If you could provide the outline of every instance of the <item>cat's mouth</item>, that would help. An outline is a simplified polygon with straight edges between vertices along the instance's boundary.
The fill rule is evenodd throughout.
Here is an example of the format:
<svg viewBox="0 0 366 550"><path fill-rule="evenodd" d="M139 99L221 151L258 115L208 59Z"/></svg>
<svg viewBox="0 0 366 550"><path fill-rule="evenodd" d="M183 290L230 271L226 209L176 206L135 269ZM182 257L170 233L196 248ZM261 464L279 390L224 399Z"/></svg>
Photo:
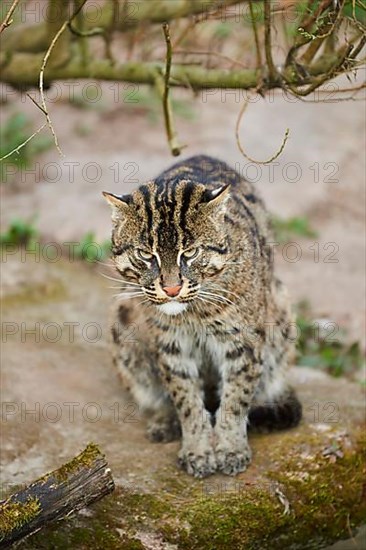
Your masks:
<svg viewBox="0 0 366 550"><path fill-rule="evenodd" d="M175 299L162 303L157 305L158 310L165 314L170 316L174 316L182 313L186 310L188 306L188 302L179 301Z"/></svg>
<svg viewBox="0 0 366 550"><path fill-rule="evenodd" d="M197 297L196 293L188 295L181 295L173 297L167 297L153 296L149 293L147 296L151 304L155 306L159 311L167 315L177 315L182 313L188 308L189 304L193 302Z"/></svg>

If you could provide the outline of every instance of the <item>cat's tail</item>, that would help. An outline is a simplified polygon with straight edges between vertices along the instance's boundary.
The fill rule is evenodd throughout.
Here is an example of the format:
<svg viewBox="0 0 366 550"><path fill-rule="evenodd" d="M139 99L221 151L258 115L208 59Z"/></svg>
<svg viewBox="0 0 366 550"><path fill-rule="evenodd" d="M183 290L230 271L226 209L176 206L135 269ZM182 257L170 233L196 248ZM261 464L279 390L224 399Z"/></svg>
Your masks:
<svg viewBox="0 0 366 550"><path fill-rule="evenodd" d="M293 388L287 386L286 390L277 396L271 401L260 404L254 404L249 412L248 421L248 429L255 432L267 432L292 428L298 425L302 417L302 406Z"/></svg>

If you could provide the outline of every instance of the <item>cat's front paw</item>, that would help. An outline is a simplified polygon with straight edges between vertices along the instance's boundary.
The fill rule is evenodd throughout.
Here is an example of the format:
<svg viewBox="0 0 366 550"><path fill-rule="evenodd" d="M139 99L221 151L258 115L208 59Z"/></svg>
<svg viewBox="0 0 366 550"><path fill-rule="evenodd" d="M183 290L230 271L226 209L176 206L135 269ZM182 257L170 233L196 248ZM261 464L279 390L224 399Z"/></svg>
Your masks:
<svg viewBox="0 0 366 550"><path fill-rule="evenodd" d="M240 446L236 445L232 447L228 446L218 446L216 449L217 470L227 475L235 475L241 472L245 471L251 460L251 450L247 442L243 442Z"/></svg>
<svg viewBox="0 0 366 550"><path fill-rule="evenodd" d="M186 470L187 473L198 478L203 478L215 473L217 468L215 455L212 449L208 448L203 450L188 450L182 448L178 456L178 462L181 467Z"/></svg>

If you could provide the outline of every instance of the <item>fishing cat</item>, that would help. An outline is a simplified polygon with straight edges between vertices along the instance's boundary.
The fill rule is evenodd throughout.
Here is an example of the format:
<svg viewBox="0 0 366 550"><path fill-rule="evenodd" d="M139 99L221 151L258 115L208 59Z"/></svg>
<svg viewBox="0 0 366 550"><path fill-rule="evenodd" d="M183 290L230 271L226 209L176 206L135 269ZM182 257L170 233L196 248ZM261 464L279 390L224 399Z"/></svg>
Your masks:
<svg viewBox="0 0 366 550"><path fill-rule="evenodd" d="M207 156L197 156L177 164L128 195L118 196L104 192L104 196L111 205L113 222L112 243L113 261L119 274L120 298L113 327L114 359L124 384L140 407L149 413L148 436L152 441L169 441L182 437L179 461L189 474L203 478L217 471L232 475L245 470L252 457L247 437L247 427L262 430L282 429L297 425L301 417L301 405L286 379L286 371L294 356L295 328L286 291L273 272L269 218L263 203L251 185L225 163ZM135 327L128 339L126 327Z"/></svg>

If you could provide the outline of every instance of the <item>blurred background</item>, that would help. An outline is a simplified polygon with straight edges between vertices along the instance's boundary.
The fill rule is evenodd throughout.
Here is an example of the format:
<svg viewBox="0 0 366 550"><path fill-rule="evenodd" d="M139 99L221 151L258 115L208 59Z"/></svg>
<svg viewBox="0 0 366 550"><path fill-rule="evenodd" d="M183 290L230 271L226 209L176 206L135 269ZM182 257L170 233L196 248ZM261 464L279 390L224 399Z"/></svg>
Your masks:
<svg viewBox="0 0 366 550"><path fill-rule="evenodd" d="M113 405L121 397L107 350L108 309L114 294L100 272L108 272L110 211L100 192L127 193L177 161L196 154L210 154L225 161L254 183L272 215L276 271L289 287L297 312L299 331L297 364L306 368L297 380L309 402L325 402L327 394L340 408L354 405L353 420L361 415L365 342L365 172L364 36L365 11L361 2L271 2L266 17L266 2L204 2L173 0L42 2L21 0L1 33L1 117L0 170L3 317L7 323L4 349L3 400L17 404L73 401L102 403L103 415L97 426L81 416L72 423L29 420L27 424L5 423L4 473L7 484L21 483L53 466L56 455L73 455L76 443L96 436L114 457L120 481L133 480L160 487L146 464L151 461L168 469L174 448L162 459L160 447L149 446L143 438L143 426L121 426L112 421ZM168 41L161 24L168 20L172 51L170 90L164 89ZM166 131L170 123L182 153L175 159ZM263 164L280 149L287 128L290 133L281 153L272 162ZM72 344L64 322L78 323ZM1 4L0 20L4 22L13 1ZM171 116L168 120L163 105L168 95ZM50 38L54 35L69 21L53 46ZM130 444L121 448L120 429ZM43 71L44 89L39 88L39 76ZM270 58L266 48L270 28ZM123 472L119 468L124 461L129 463ZM38 342L36 323L40 323ZM62 155L56 148L55 135Z"/></svg>

